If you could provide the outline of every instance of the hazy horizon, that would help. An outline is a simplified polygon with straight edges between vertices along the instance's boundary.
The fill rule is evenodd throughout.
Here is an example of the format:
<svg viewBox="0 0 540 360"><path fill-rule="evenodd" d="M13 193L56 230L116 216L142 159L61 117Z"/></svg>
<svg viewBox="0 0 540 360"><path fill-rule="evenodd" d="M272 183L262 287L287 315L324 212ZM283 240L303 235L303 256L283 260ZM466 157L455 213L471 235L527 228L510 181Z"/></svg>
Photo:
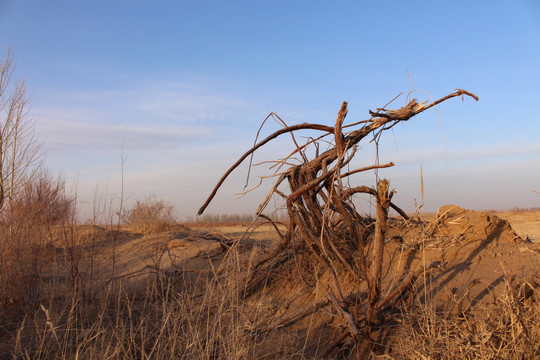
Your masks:
<svg viewBox="0 0 540 360"><path fill-rule="evenodd" d="M462 88L479 95L480 101L454 98L386 133L380 143L380 163L394 161L395 167L378 171L397 189L396 204L408 212L421 203L420 168L424 183L424 210L430 212L447 203L477 210L540 207L540 164L540 6L533 0L516 2L492 1L438 3L428 2L284 2L180 2L140 3L55 1L50 3L30 1L0 1L0 53L3 57L10 47L17 65L14 80L25 80L38 135L46 141L48 169L64 175L68 184L78 191L79 206L88 213L97 191L115 199L120 195L123 165L124 197L128 203L152 194L174 204L180 219L195 215L221 176L252 145L260 124L271 111L276 113L290 125L305 122L332 125L343 100L350 104L346 124L369 118L369 113L404 92L389 108L404 106L409 90L420 89L410 96L428 101L425 91L434 100ZM243 191L248 166L244 163L223 186L206 213L252 214L265 196L270 183L238 200L236 194ZM278 159L289 154L293 145L285 136L255 155L255 162ZM374 144L367 144L356 155L353 167L371 165L375 160ZM373 173L351 177L352 184L372 186L376 180ZM258 166L252 176L250 186L257 184L257 175L268 174L267 166ZM270 123L262 129L262 138L278 129L278 124ZM359 210L370 211L369 198L358 198Z"/></svg>

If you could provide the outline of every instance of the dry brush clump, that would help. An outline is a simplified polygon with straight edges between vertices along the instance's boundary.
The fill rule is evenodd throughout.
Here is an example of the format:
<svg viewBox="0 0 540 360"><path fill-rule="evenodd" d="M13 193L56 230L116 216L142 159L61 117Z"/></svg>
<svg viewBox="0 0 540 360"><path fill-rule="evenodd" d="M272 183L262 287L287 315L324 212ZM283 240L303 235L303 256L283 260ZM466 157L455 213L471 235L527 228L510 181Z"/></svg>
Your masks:
<svg viewBox="0 0 540 360"><path fill-rule="evenodd" d="M1 302L22 300L27 301L35 301L42 296L45 284L44 278L48 277L45 269L55 262L56 250L59 246L69 245L72 239L66 231L66 226L70 227L74 223L75 209L75 198L66 191L64 182L61 178L55 179L47 171L40 171L24 182L10 201L10 208L4 209L1 214L0 231L0 274Z"/></svg>
<svg viewBox="0 0 540 360"><path fill-rule="evenodd" d="M135 231L146 235L158 233L166 230L171 224L175 222L174 210L174 206L166 203L166 202L153 196L149 196L142 200L137 200L134 206L128 210L125 216L125 223Z"/></svg>
<svg viewBox="0 0 540 360"><path fill-rule="evenodd" d="M19 190L14 196L12 200L12 208L6 212L3 223L19 224L23 222L25 218L31 218L35 224L55 225L71 219L75 216L75 197L67 193L65 181L61 177L55 178L47 171L43 169L35 173L22 184Z"/></svg>

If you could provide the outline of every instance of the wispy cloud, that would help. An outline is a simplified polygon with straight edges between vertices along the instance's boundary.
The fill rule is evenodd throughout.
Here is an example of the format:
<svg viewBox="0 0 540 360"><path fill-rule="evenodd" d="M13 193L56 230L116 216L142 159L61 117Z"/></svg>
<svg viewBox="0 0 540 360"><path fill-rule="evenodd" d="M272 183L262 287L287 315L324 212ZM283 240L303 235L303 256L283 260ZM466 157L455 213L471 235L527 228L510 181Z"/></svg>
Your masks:
<svg viewBox="0 0 540 360"><path fill-rule="evenodd" d="M436 162L457 162L473 160L484 160L495 159L505 157L518 157L540 153L540 142L520 142L516 140L515 142L492 144L482 144L478 143L469 145L461 145L457 146L450 143L446 149L443 143L436 146L431 146L427 145L410 147L406 149L402 145L398 151L396 147L389 143L382 145L380 151L381 157L386 161L393 161L397 164L401 165L405 165Z"/></svg>
<svg viewBox="0 0 540 360"><path fill-rule="evenodd" d="M199 85L190 86L189 84L167 82L169 83L160 83L151 85L141 94L134 96L141 96L141 102L135 107L140 111L162 121L180 121L186 123L190 123L203 121L216 122L225 120L228 121L237 121L256 108L255 105L244 100L238 95L221 90L204 89Z"/></svg>
<svg viewBox="0 0 540 360"><path fill-rule="evenodd" d="M199 139L223 130L239 128L256 110L254 105L242 100L233 94L218 93L211 89L206 89L198 85L191 86L187 83L169 81L160 83L139 84L130 88L117 89L106 91L79 90L68 92L52 91L47 98L34 105L33 109L37 116L38 133L46 138L47 145L52 148L93 147L100 149L117 146L122 142L132 146L158 149L174 145L180 141Z"/></svg>
<svg viewBox="0 0 540 360"><path fill-rule="evenodd" d="M55 168L75 177L79 183L80 199L92 199L96 183L108 183L114 191L119 190L121 145L130 154L125 167L126 195L130 198L137 198L153 192L175 202L187 214L193 214L226 169L250 146L261 122L269 111L277 111L289 125L300 122L326 122L330 126L335 115L333 108L283 105L281 110L268 108L268 104L260 104L222 84L215 86L205 81L152 81L106 90L51 91L48 96L34 95L41 102L33 104L33 110L37 115L38 134L46 138L46 147L53 149L49 157ZM417 171L410 173L411 165L424 164L424 173L427 183L429 175L446 176L436 182L438 191L451 197L447 189L465 186L473 164L509 162L540 153L540 142L527 139L508 138L506 142L473 141L464 145L449 141L447 155L442 136L438 133L411 131L404 127L403 132L395 137L388 136L380 143L380 162L394 161L397 167L383 171L398 189L403 204L413 204L413 198L418 196ZM243 168L237 170L221 189L211 211L249 211L258 204L260 194L255 192L245 199L234 201L245 180L245 172ZM273 142L256 153L257 160L276 159L289 153L286 143ZM372 145L365 144L355 158L359 167L372 164L376 156ZM372 177L362 178L358 176L352 180L371 185ZM529 162L516 167L516 173L531 167ZM437 204L451 200L431 195ZM479 203L490 203L479 195L475 200ZM268 134L274 125L268 124L263 133ZM478 171L489 172L489 168L477 166ZM442 186L444 179L453 181L451 185ZM532 176L540 176L533 168ZM485 181L490 176L478 176ZM449 167L444 167L447 158Z"/></svg>
<svg viewBox="0 0 540 360"><path fill-rule="evenodd" d="M58 149L94 148L98 150L106 150L112 148L116 148L123 143L129 146L148 149L160 149L172 146L183 140L200 138L213 132L212 128L182 125L122 124L112 124L100 123L76 114L69 115L57 113L41 114L38 129L40 135L45 137L47 147Z"/></svg>

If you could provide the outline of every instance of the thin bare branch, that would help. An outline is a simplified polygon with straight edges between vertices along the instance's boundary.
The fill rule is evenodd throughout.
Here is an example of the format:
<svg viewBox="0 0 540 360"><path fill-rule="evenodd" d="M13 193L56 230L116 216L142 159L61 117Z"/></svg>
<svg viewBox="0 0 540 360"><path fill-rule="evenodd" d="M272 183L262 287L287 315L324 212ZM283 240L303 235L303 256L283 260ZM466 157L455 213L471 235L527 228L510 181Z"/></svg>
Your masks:
<svg viewBox="0 0 540 360"><path fill-rule="evenodd" d="M254 146L238 159L238 161L231 166L218 182L214 188L210 195L205 202L198 211L198 215L201 215L214 197L218 190L229 175L250 155L255 151L270 141L276 138L281 135L299 130L309 129L330 132L328 133L333 133L333 128L324 125L314 124L307 124L306 123L302 124L296 125L281 129L275 132Z"/></svg>
<svg viewBox="0 0 540 360"><path fill-rule="evenodd" d="M361 172L363 172L375 169L386 168L394 166L394 163L392 162L389 163L380 165L373 165L354 170L341 175L342 178L345 177Z"/></svg>

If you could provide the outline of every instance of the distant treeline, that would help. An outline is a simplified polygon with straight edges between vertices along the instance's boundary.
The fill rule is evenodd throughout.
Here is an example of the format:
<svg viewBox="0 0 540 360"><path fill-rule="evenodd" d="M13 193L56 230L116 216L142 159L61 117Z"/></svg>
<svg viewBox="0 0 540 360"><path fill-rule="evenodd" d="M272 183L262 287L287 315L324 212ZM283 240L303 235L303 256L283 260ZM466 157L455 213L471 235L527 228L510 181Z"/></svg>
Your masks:
<svg viewBox="0 0 540 360"><path fill-rule="evenodd" d="M507 211L514 212L518 212L535 211L540 211L540 207L532 207L526 208L514 207L510 209Z"/></svg>
<svg viewBox="0 0 540 360"><path fill-rule="evenodd" d="M504 210L490 209L482 210L490 213L507 212L521 212L536 211L540 211L540 207L530 207L526 208L522 207L512 207L512 208Z"/></svg>
<svg viewBox="0 0 540 360"><path fill-rule="evenodd" d="M195 219L196 222L209 223L248 223L253 221L255 215L249 214L206 214L196 218Z"/></svg>
<svg viewBox="0 0 540 360"><path fill-rule="evenodd" d="M215 224L238 223L251 223L256 217L252 214L206 214L198 217L187 216L187 223L200 223ZM288 220L287 213L281 213L276 216L275 213L272 217L273 220L278 221L284 221Z"/></svg>

